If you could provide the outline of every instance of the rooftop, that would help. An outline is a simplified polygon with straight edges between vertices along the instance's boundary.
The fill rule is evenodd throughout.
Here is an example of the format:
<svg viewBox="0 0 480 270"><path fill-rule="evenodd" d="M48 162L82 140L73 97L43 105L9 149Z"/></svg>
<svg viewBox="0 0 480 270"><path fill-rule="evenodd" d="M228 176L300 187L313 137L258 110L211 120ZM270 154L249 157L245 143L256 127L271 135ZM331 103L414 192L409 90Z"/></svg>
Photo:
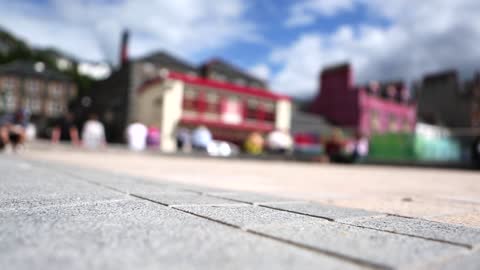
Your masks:
<svg viewBox="0 0 480 270"><path fill-rule="evenodd" d="M31 61L25 61L19 60L0 66L0 74L11 74L32 77L41 77L41 78L50 80L71 81L68 77L61 73L54 70L50 69L44 65L42 66L41 62L36 63ZM35 67L40 64L40 67Z"/></svg>
<svg viewBox="0 0 480 270"><path fill-rule="evenodd" d="M197 68L192 64L191 64L164 51L158 51L137 59L137 61L146 61L154 63L156 63L168 66L178 68L176 69L187 71L197 72Z"/></svg>
<svg viewBox="0 0 480 270"><path fill-rule="evenodd" d="M200 66L200 68L211 67L212 67L224 70L229 72L236 73L251 80L255 80L260 82L265 83L265 81L254 76L231 64L222 59L217 58L213 58L204 64Z"/></svg>

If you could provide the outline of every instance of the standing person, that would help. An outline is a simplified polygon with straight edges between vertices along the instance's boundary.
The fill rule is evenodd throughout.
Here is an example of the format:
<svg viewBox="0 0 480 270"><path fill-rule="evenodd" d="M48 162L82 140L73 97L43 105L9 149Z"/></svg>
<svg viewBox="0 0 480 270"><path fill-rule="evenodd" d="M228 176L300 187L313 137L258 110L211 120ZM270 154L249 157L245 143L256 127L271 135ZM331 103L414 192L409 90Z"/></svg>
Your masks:
<svg viewBox="0 0 480 270"><path fill-rule="evenodd" d="M106 145L105 136L105 132L104 125L98 120L98 116L95 114L91 114L88 121L84 125L82 132L82 137L83 145L87 148L92 149L96 149Z"/></svg>
<svg viewBox="0 0 480 270"><path fill-rule="evenodd" d="M8 121L8 115L5 114L5 115L0 116L0 150L3 150L9 143L9 142Z"/></svg>
<svg viewBox="0 0 480 270"><path fill-rule="evenodd" d="M476 138L472 144L471 149L472 153L471 153L474 164L475 165L479 168L480 168L480 136Z"/></svg>
<svg viewBox="0 0 480 270"><path fill-rule="evenodd" d="M200 126L193 131L192 136L192 146L195 150L206 151L209 144L213 143L213 138L212 134L208 128L204 126Z"/></svg>
<svg viewBox="0 0 480 270"><path fill-rule="evenodd" d="M141 151L145 149L146 147L148 130L146 126L143 124L137 121L136 121L128 125L126 133L129 149L135 151Z"/></svg>
<svg viewBox="0 0 480 270"><path fill-rule="evenodd" d="M342 131L340 129L336 128L332 131L332 133L331 137L327 142L325 148L330 161L337 162L345 162L345 157L343 151L345 144Z"/></svg>
<svg viewBox="0 0 480 270"><path fill-rule="evenodd" d="M11 144L14 151L16 151L18 147L24 143L26 138L26 128L28 124L28 116L25 110L19 109L12 115L10 119L7 119L7 123L6 125L8 132L9 141Z"/></svg>
<svg viewBox="0 0 480 270"><path fill-rule="evenodd" d="M156 126L152 125L150 125L147 130L147 146L153 149L154 148L158 148L160 144L160 135L161 137L160 131Z"/></svg>
<svg viewBox="0 0 480 270"><path fill-rule="evenodd" d="M52 143L57 143L60 141L71 141L75 145L80 145L80 142L78 130L75 124L74 117L72 113L68 112L64 117L61 117L54 127L52 131L51 140Z"/></svg>
<svg viewBox="0 0 480 270"><path fill-rule="evenodd" d="M247 153L254 155L258 155L262 154L264 147L265 142L263 136L258 132L252 132L247 138L244 144L244 148Z"/></svg>
<svg viewBox="0 0 480 270"><path fill-rule="evenodd" d="M177 133L176 135L177 149L183 151L183 152L187 152L191 150L191 135L188 129L184 128L180 128Z"/></svg>

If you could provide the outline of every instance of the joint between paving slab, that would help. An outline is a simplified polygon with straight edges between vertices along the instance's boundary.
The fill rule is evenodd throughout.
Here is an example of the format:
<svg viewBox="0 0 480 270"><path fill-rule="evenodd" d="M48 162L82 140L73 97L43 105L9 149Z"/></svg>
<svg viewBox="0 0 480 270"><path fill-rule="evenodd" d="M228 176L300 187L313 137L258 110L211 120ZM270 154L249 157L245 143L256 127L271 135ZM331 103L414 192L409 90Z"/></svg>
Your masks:
<svg viewBox="0 0 480 270"><path fill-rule="evenodd" d="M286 212L306 216L322 219L323 219L330 222L335 222L335 220L331 218L322 216L309 214L296 211L283 209L277 208L271 206L265 205L260 204L259 207L261 207L271 209L273 210Z"/></svg>
<svg viewBox="0 0 480 270"><path fill-rule="evenodd" d="M347 261L348 261L357 265L374 269L385 270L394 270L391 266L380 264L375 263L353 257L337 253L327 250L300 243L286 239L259 232L251 229L247 229L247 232L270 239L275 240L280 242L298 247L304 249L317 253L323 254L328 256L333 257Z"/></svg>
<svg viewBox="0 0 480 270"><path fill-rule="evenodd" d="M255 206L261 206L261 204L266 204L264 203L273 204L280 204L299 203L306 203L306 201L301 201L297 200L291 201L281 201L261 202L251 202L243 200L235 199L227 197L225 197L221 195L214 194L206 192L207 193L203 193L203 195L211 197L224 199L227 200L236 202L243 203Z"/></svg>
<svg viewBox="0 0 480 270"><path fill-rule="evenodd" d="M214 207L251 207L251 205L243 203L237 203L233 204L227 203L214 203L212 204L172 204L167 206L172 207Z"/></svg>
<svg viewBox="0 0 480 270"><path fill-rule="evenodd" d="M238 200L239 199L234 199L226 197L215 195L209 194L208 193L204 194L204 195L216 198L219 198L227 200L236 202L243 203L255 206L254 203L246 201Z"/></svg>
<svg viewBox="0 0 480 270"><path fill-rule="evenodd" d="M424 240L442 243L460 247L465 248L471 250L474 248L472 245L461 243L445 240L415 235L404 233L402 233L390 230L386 230L358 225L349 223L318 215L314 215L291 210L283 209L261 204L258 206L274 210L292 213L326 220L330 222L338 223L359 228L377 231L399 235L422 239ZM379 218L389 216L389 214L381 215L369 216L369 218ZM414 219L413 217L409 219Z"/></svg>
<svg viewBox="0 0 480 270"><path fill-rule="evenodd" d="M359 228L372 230L377 231L394 234L395 235L399 235L422 239L424 240L436 242L455 246L465 248L469 250L470 250L474 249L472 245L455 242L451 241L422 236L405 233L401 233L396 231L380 229L376 228L368 227L360 225L353 224L341 222L335 222L341 224Z"/></svg>

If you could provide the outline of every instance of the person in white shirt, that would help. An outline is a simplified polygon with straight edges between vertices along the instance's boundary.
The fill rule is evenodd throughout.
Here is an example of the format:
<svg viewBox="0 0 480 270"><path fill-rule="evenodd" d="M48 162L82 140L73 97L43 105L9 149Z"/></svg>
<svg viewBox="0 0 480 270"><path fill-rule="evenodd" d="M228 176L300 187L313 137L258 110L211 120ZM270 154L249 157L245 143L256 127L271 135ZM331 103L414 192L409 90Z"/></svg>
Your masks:
<svg viewBox="0 0 480 270"><path fill-rule="evenodd" d="M106 142L105 137L105 131L104 126L98 119L97 115L91 114L89 119L84 125L82 132L82 141L84 146L89 149L97 149L101 147L105 146Z"/></svg>
<svg viewBox="0 0 480 270"><path fill-rule="evenodd" d="M128 126L126 132L129 149L135 151L141 151L145 149L146 148L146 144L148 131L147 127L143 124L137 121L135 121Z"/></svg>
<svg viewBox="0 0 480 270"><path fill-rule="evenodd" d="M212 134L208 128L204 126L199 126L193 131L192 136L192 145L194 149L203 151L207 149L209 144L213 143L213 138Z"/></svg>

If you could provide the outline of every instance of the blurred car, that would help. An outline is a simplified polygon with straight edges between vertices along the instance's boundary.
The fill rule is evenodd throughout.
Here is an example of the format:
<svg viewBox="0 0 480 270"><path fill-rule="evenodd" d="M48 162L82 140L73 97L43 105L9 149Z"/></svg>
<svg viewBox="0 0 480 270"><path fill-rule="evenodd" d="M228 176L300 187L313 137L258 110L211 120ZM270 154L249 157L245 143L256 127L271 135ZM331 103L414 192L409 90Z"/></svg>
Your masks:
<svg viewBox="0 0 480 270"><path fill-rule="evenodd" d="M296 157L303 158L311 158L320 156L324 155L325 151L324 146L320 143L319 138L315 134L305 133L298 133L294 135L294 153Z"/></svg>

